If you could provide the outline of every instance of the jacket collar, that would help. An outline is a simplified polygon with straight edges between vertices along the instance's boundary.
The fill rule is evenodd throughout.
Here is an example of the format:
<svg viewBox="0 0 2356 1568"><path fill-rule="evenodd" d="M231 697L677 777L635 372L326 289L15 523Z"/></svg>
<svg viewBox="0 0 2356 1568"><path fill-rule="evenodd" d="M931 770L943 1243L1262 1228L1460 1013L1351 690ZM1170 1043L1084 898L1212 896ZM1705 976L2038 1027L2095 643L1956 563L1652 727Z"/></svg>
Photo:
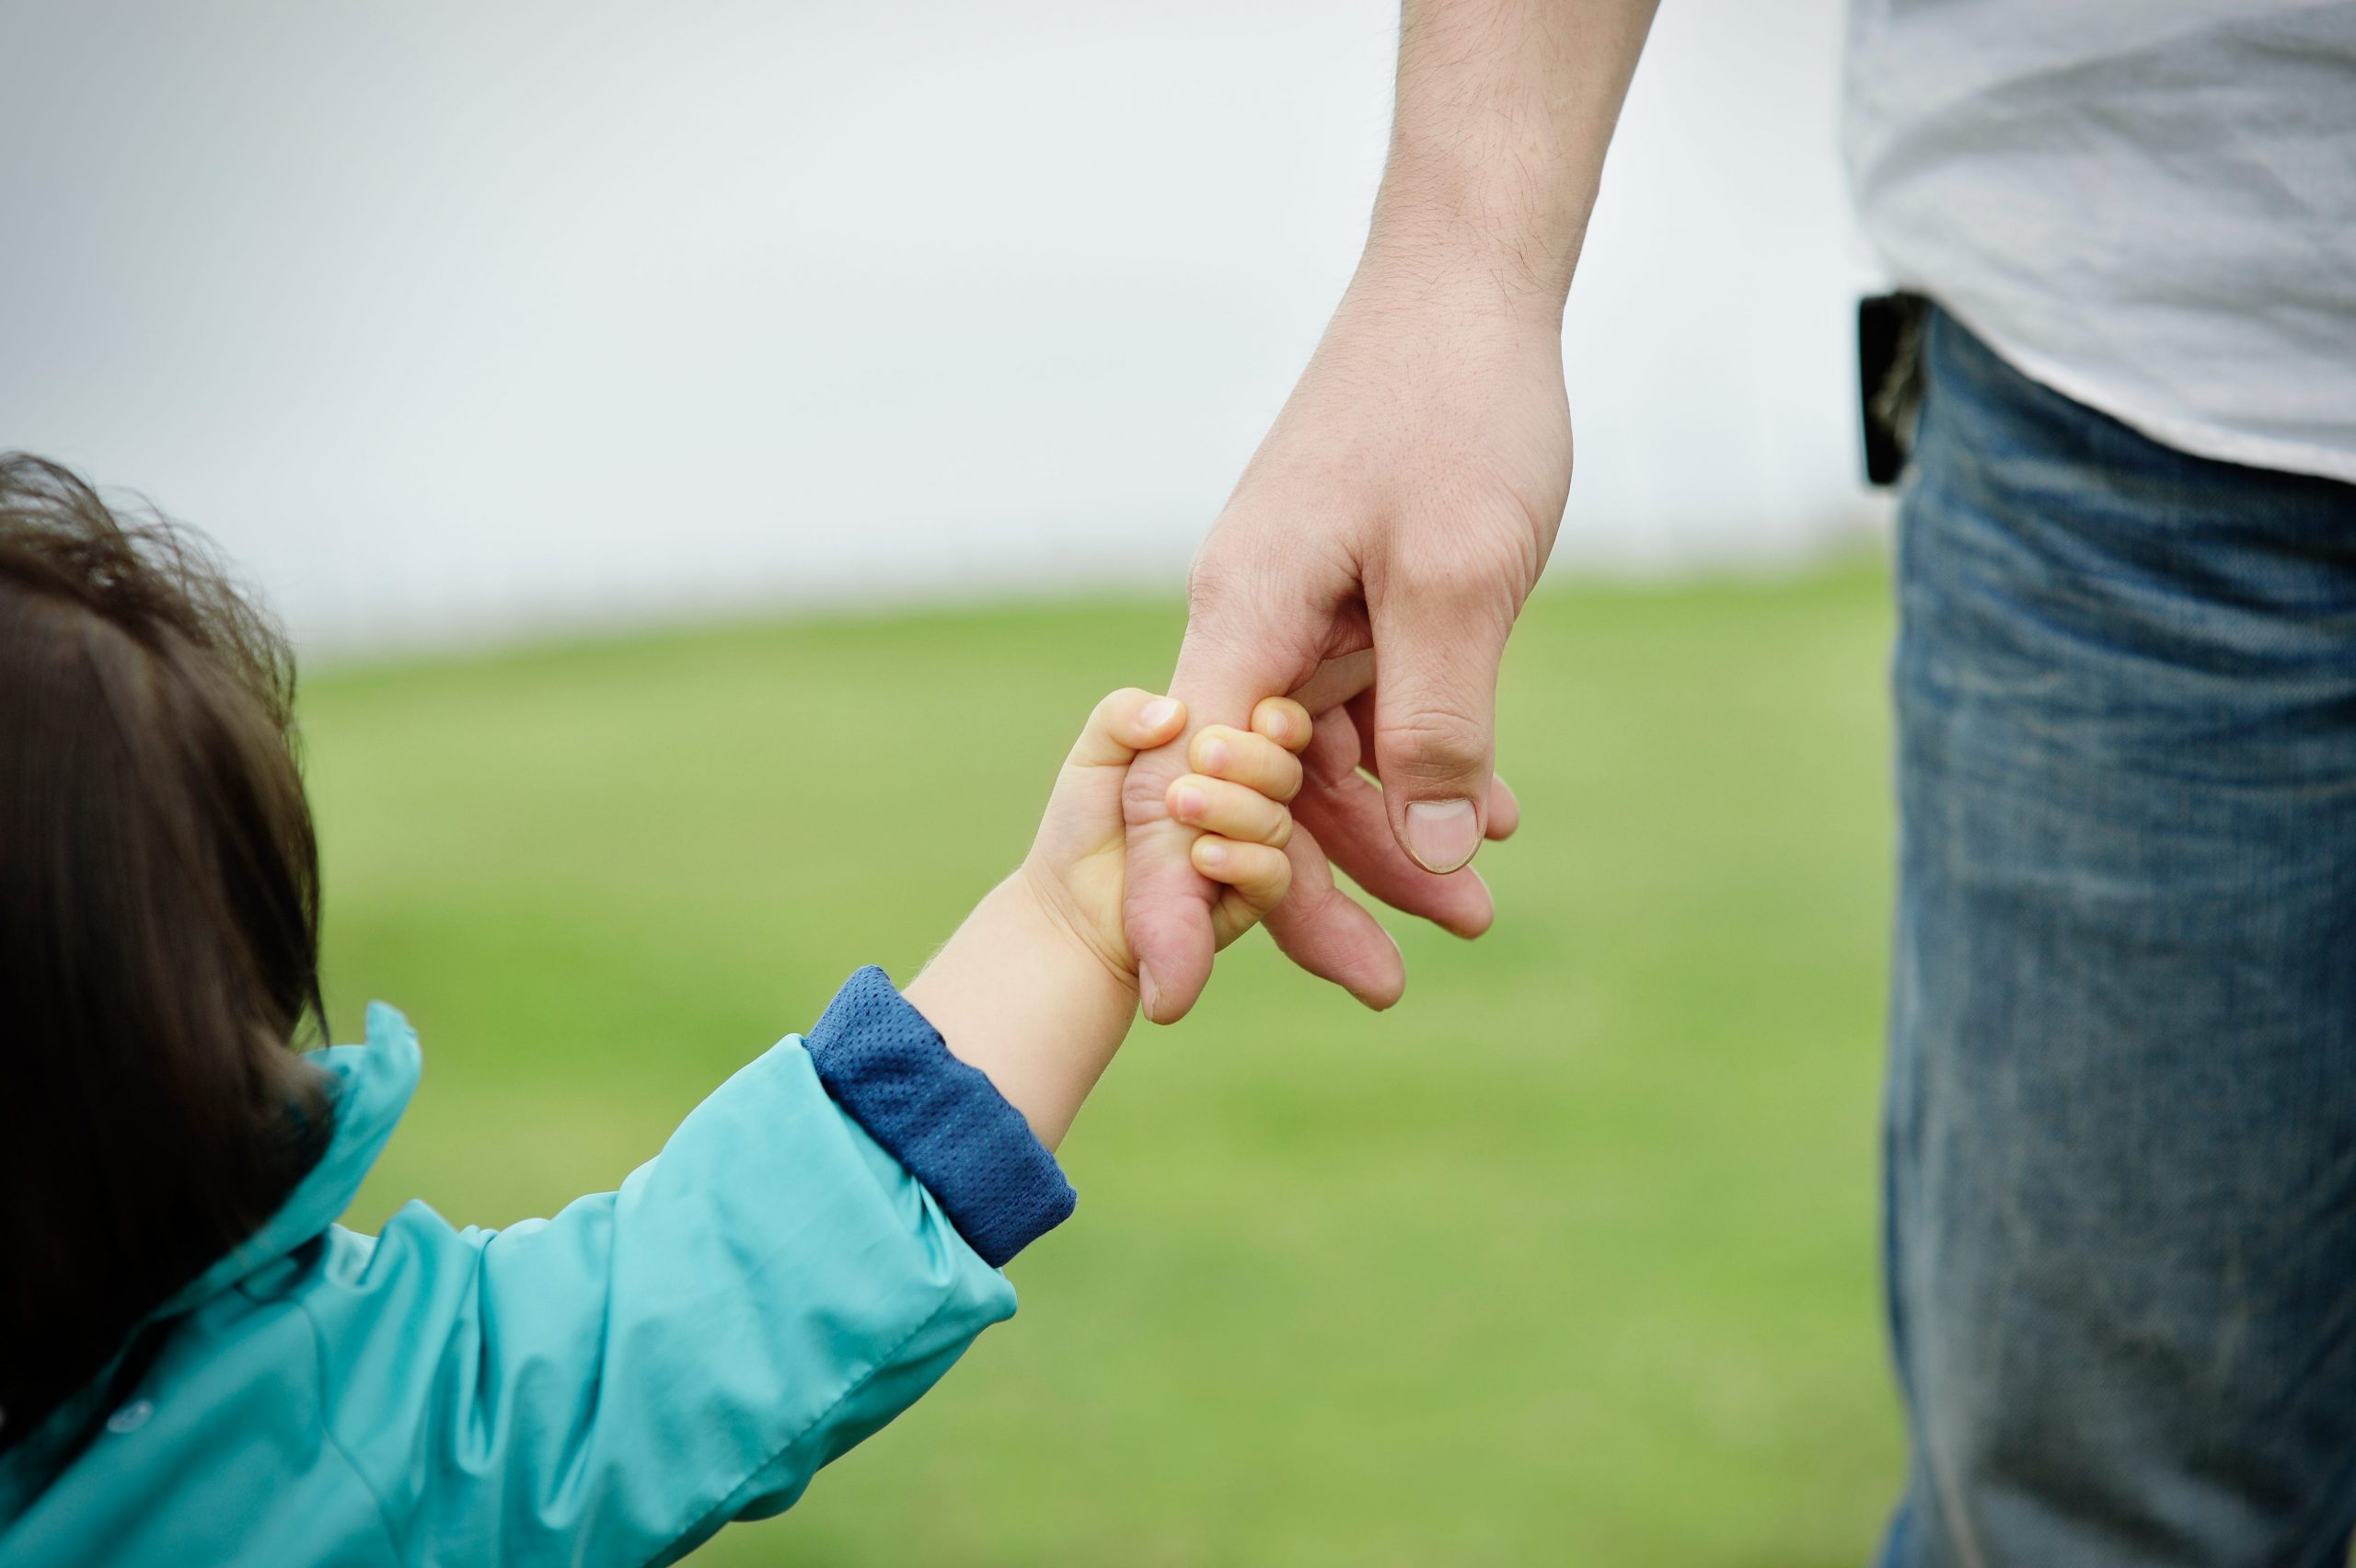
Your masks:
<svg viewBox="0 0 2356 1568"><path fill-rule="evenodd" d="M218 1259L144 1320L143 1324L187 1312L325 1231L350 1205L416 1090L422 1070L416 1033L400 1013L386 1003L374 1002L366 1012L366 1044L322 1048L304 1058L329 1077L335 1124L329 1147L274 1215L240 1244Z"/></svg>
<svg viewBox="0 0 2356 1568"><path fill-rule="evenodd" d="M0 1536L74 1457L120 1390L114 1386L132 1346L152 1324L188 1313L327 1230L353 1199L416 1090L422 1060L415 1032L399 1012L384 1003L372 1003L366 1013L366 1043L318 1049L305 1058L329 1078L335 1123L329 1146L318 1162L269 1220L141 1321L117 1354L90 1381L49 1413L37 1428L0 1451Z"/></svg>

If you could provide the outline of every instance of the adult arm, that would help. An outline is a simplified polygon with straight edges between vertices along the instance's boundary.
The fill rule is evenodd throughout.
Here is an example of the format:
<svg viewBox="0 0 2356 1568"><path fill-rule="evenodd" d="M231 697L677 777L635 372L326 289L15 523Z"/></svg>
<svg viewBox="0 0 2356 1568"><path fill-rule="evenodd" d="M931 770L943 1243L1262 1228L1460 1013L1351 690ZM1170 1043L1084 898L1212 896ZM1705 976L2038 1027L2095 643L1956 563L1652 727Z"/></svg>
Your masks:
<svg viewBox="0 0 2356 1568"><path fill-rule="evenodd" d="M1495 686L1505 640L1550 551L1568 493L1572 443L1561 367L1561 317L1611 137L1656 0L1406 0L1390 154L1361 262L1308 368L1234 490L1196 561L1173 688L1196 723L1237 723L1260 696L1299 688L1325 660L1372 648L1377 678L1360 710L1380 790L1349 768L1315 768L1296 804L1292 894L1266 923L1284 951L1376 1008L1391 1005L1404 985L1400 953L1369 913L1334 887L1326 854L1378 899L1467 936L1484 930L1493 914L1486 888L1462 868L1484 839L1511 829L1512 806L1493 786ZM1209 972L1211 886L1187 865L1188 834L1163 810L1164 787L1184 767L1183 741L1138 759L1125 797L1132 867L1126 913L1147 1016L1168 1022L1189 1009Z"/></svg>

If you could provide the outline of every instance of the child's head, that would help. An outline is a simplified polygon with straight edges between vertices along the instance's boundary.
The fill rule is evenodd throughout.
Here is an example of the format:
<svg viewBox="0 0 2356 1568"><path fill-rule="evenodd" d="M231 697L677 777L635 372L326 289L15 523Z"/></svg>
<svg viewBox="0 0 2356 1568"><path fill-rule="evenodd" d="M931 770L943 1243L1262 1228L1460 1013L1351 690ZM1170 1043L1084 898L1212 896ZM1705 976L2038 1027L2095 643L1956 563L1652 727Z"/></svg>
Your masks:
<svg viewBox="0 0 2356 1568"><path fill-rule="evenodd" d="M289 1047L306 1016L318 1013L317 852L293 741L293 664L274 628L186 536L150 517L121 521L74 474L35 458L0 454L0 1439L10 1438L98 1370L134 1322L269 1216L318 1156L330 1119L318 1078Z"/></svg>

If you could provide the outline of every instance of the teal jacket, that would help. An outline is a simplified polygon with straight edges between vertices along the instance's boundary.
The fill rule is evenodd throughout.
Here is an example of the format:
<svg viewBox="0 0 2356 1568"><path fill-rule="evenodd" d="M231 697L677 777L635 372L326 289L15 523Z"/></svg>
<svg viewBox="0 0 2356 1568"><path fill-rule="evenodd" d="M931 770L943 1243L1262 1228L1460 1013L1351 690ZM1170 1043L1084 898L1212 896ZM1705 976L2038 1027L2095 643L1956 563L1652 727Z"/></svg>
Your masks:
<svg viewBox="0 0 2356 1568"><path fill-rule="evenodd" d="M1014 1294L993 1263L1070 1210L1069 1190L1012 1108L953 1056L877 971L861 971L806 1041L790 1035L719 1088L619 1189L502 1230L459 1229L412 1202L372 1239L331 1223L351 1201L412 1093L421 1069L416 1035L391 1008L369 1009L366 1043L315 1053L333 1086L337 1119L330 1148L271 1220L153 1315L104 1376L0 1454L0 1562L11 1568L163 1564L655 1563L673 1562L730 1520L770 1516L792 1505L818 1470L927 1391L984 1327L1012 1315Z"/></svg>

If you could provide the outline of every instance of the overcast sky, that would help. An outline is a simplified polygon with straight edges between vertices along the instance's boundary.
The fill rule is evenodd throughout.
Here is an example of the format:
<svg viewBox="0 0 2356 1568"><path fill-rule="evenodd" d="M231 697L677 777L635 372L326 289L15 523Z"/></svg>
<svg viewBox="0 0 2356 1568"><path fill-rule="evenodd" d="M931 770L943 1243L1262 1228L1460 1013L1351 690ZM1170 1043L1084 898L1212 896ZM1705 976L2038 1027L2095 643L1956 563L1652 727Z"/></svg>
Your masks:
<svg viewBox="0 0 2356 1568"><path fill-rule="evenodd" d="M1299 368L1352 264L1382 154L1395 18L1387 0L1203 0L1183 6L1082 3L505 5L13 1L0 28L11 71L0 109L0 443L62 457L205 527L250 567L310 644L353 646L749 605L869 602L1099 582L1172 584ZM1569 570L1790 559L1872 518L1854 477L1850 308L1863 279L1835 157L1839 0L1670 0L1631 98L1566 330L1579 464L1559 561Z"/></svg>

